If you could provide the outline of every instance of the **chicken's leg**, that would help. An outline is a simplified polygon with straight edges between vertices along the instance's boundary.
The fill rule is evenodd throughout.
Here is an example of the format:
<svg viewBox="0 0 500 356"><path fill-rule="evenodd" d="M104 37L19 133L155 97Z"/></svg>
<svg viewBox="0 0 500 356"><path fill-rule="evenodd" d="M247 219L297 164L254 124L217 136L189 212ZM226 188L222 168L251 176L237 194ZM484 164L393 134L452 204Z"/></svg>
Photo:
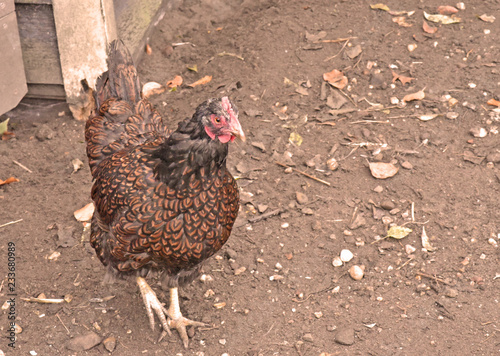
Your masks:
<svg viewBox="0 0 500 356"><path fill-rule="evenodd" d="M153 311L156 313L160 320L162 325L165 332L171 335L168 323L165 315L169 313L165 308L159 301L155 293L148 284L143 277L137 277L137 282L142 295L149 319L151 328L154 332L154 324L155 324Z"/></svg>
<svg viewBox="0 0 500 356"><path fill-rule="evenodd" d="M180 309L178 297L178 288L170 288L170 305L168 311L167 311L169 319L168 320L168 325L173 328L177 329L185 347L188 348L188 336L186 330L186 326L192 325L193 326L205 326L206 324L199 322L190 320L182 316ZM166 333L164 332L162 336Z"/></svg>

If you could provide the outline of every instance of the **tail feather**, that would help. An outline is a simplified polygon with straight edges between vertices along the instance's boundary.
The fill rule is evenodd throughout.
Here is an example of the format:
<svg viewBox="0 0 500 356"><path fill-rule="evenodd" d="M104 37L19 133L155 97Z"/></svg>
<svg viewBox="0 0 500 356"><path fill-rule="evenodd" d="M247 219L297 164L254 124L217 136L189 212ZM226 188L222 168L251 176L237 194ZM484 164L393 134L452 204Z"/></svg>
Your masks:
<svg viewBox="0 0 500 356"><path fill-rule="evenodd" d="M97 81L96 88L96 103L99 108L108 98L118 98L133 104L137 103L141 98L140 84L136 68L134 64L131 56L127 48L121 40L116 40L111 43L107 60L108 66L108 71L102 74Z"/></svg>
<svg viewBox="0 0 500 356"><path fill-rule="evenodd" d="M111 43L108 58L108 70L99 77L96 84L95 99L97 109L95 115L89 118L86 123L85 136L87 144L87 153L91 170L94 177L100 164L109 157L120 151L130 148L162 136L167 136L171 133L164 124L160 115L147 100L141 98L140 84L136 68L133 63L131 55L121 40L116 40Z"/></svg>

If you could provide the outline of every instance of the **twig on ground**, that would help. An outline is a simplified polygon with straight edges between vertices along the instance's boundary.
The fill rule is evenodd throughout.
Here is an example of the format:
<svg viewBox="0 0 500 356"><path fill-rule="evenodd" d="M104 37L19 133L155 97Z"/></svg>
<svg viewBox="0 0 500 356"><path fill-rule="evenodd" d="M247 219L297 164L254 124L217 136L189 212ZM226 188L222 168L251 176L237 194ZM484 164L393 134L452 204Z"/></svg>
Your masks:
<svg viewBox="0 0 500 356"><path fill-rule="evenodd" d="M305 176L319 182L328 186L330 186L332 185L328 182L316 177L302 171L296 169L285 164L278 162L274 162L278 165L287 168L291 168L292 170Z"/></svg>
<svg viewBox="0 0 500 356"><path fill-rule="evenodd" d="M444 283L442 284L448 285L452 285L448 282L447 282L444 280L435 276L430 275L422 272L417 272L417 275L427 278L432 279L437 282Z"/></svg>
<svg viewBox="0 0 500 356"><path fill-rule="evenodd" d="M19 162L15 160L13 160L13 163L17 165L30 173L32 173L34 172Z"/></svg>
<svg viewBox="0 0 500 356"><path fill-rule="evenodd" d="M19 219L17 220L8 222L1 225L0 224L0 228L13 224L23 221L23 219Z"/></svg>
<svg viewBox="0 0 500 356"><path fill-rule="evenodd" d="M65 329L66 329L68 335L69 333L70 335L70 331L69 330L63 322L59 315L58 314L57 312L56 315L59 320Z"/></svg>
<svg viewBox="0 0 500 356"><path fill-rule="evenodd" d="M281 213L285 211L285 209L281 208L274 210L263 214L259 216L258 216L247 220L251 223L254 223L272 217Z"/></svg>

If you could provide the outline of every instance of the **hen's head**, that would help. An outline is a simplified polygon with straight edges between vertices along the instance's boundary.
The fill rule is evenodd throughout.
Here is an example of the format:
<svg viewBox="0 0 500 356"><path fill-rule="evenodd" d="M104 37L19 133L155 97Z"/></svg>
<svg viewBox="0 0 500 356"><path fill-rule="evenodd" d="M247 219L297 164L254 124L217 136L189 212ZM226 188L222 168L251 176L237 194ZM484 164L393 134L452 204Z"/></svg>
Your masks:
<svg viewBox="0 0 500 356"><path fill-rule="evenodd" d="M246 138L238 119L238 110L228 97L223 97L219 99L210 99L201 104L196 110L194 117L203 128L204 131L211 140L217 140L223 143L232 142L237 136L244 142Z"/></svg>

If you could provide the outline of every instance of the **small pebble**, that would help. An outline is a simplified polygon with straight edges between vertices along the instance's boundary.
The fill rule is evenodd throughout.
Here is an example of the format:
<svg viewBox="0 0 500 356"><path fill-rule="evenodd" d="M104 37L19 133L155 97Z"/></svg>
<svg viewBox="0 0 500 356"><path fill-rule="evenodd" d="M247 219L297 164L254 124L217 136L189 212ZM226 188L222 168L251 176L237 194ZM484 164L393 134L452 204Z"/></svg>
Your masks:
<svg viewBox="0 0 500 356"><path fill-rule="evenodd" d="M37 130L35 134L35 137L40 141L50 140L54 138L55 137L55 133L48 125L44 124L42 124Z"/></svg>
<svg viewBox="0 0 500 356"><path fill-rule="evenodd" d="M316 220L312 225L312 227L311 225L312 230L317 231L322 229L322 225L320 221L318 220Z"/></svg>
<svg viewBox="0 0 500 356"><path fill-rule="evenodd" d="M236 276L241 274L246 271L246 267L243 266L238 268L234 271L234 275L236 275Z"/></svg>
<svg viewBox="0 0 500 356"><path fill-rule="evenodd" d="M481 138L486 137L488 133L487 130L481 127L475 127L471 129L470 132L473 136L477 138Z"/></svg>
<svg viewBox="0 0 500 356"><path fill-rule="evenodd" d="M342 345L346 345L348 346L354 344L355 333L353 328L349 327L344 327L346 328L339 328L336 333L334 338L335 342Z"/></svg>
<svg viewBox="0 0 500 356"><path fill-rule="evenodd" d="M407 161L405 161L401 163L401 166L406 169L410 170L413 169L413 165L409 162Z"/></svg>
<svg viewBox="0 0 500 356"><path fill-rule="evenodd" d="M377 193L381 193L383 191L383 187L379 185L380 186L377 186L372 190Z"/></svg>
<svg viewBox="0 0 500 356"><path fill-rule="evenodd" d="M349 262L354 257L353 253L349 250L347 249L343 249L340 254L340 260L343 262Z"/></svg>
<svg viewBox="0 0 500 356"><path fill-rule="evenodd" d="M388 210L388 211L392 210L396 208L396 206L394 202L390 200L383 200L380 205L384 210Z"/></svg>
<svg viewBox="0 0 500 356"><path fill-rule="evenodd" d="M341 259L339 258L341 257L335 257L332 262L332 265L335 267L339 267L343 265L343 263Z"/></svg>
<svg viewBox="0 0 500 356"><path fill-rule="evenodd" d="M308 202L308 198L304 193L300 192L296 192L296 199L299 204L306 204Z"/></svg>
<svg viewBox="0 0 500 356"><path fill-rule="evenodd" d="M405 246L405 250L407 254L411 254L415 252L416 250L416 248L408 244L406 245Z"/></svg>
<svg viewBox="0 0 500 356"><path fill-rule="evenodd" d="M114 336L110 336L103 341L103 344L105 348L108 352L113 352L116 346L116 339Z"/></svg>
<svg viewBox="0 0 500 356"><path fill-rule="evenodd" d="M312 344L313 340L313 337L311 333L307 333L303 335L302 339L307 342L311 342Z"/></svg>
<svg viewBox="0 0 500 356"><path fill-rule="evenodd" d="M305 207L302 209L302 213L306 215L313 215L314 213L314 212L311 208Z"/></svg>
<svg viewBox="0 0 500 356"><path fill-rule="evenodd" d="M333 157L326 161L326 163L328 168L332 171L334 171L338 169L339 165L338 161L334 158Z"/></svg>
<svg viewBox="0 0 500 356"><path fill-rule="evenodd" d="M94 347L99 344L102 340L100 336L93 332L91 332L84 335L76 337L72 339L66 344L66 348L72 351L83 351L88 350Z"/></svg>
<svg viewBox="0 0 500 356"><path fill-rule="evenodd" d="M456 298L458 295L458 291L455 289L447 287L444 292L446 297L452 298Z"/></svg>
<svg viewBox="0 0 500 356"><path fill-rule="evenodd" d="M258 204L257 209L260 212L258 213L263 213L268 209L268 205L260 204Z"/></svg>
<svg viewBox="0 0 500 356"><path fill-rule="evenodd" d="M358 281L362 279L364 275L364 266L353 265L349 270L350 277Z"/></svg>

